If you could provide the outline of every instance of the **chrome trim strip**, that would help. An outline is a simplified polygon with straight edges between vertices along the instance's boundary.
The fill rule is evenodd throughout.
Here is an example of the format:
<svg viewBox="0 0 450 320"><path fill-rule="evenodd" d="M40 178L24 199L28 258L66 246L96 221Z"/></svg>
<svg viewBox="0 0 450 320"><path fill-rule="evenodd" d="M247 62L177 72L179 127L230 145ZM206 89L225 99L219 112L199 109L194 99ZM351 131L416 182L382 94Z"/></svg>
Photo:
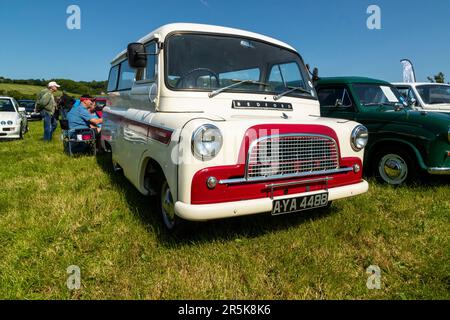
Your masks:
<svg viewBox="0 0 450 320"><path fill-rule="evenodd" d="M428 172L429 174L438 175L450 175L450 168L428 168Z"/></svg>
<svg viewBox="0 0 450 320"><path fill-rule="evenodd" d="M251 183L268 181L295 178L307 177L311 176L326 175L342 173L353 171L353 168L350 167L346 168L342 168L338 169L321 171L313 172L306 172L297 174L285 175L272 176L268 177L263 177L250 179L244 178L240 178L221 180L219 182L220 185L227 184L232 184Z"/></svg>
<svg viewBox="0 0 450 320"><path fill-rule="evenodd" d="M253 141L249 147L247 154L247 156L245 168L245 179L248 179L248 174L250 158L254 147L259 143L262 141L274 138L293 137L319 137L330 140L334 143L336 151L336 154L339 155L339 151L337 146L337 142L332 138L328 136L319 134L297 133L293 133L289 134L282 134L265 136ZM273 177L269 179L273 180ZM335 168L338 169L339 167Z"/></svg>

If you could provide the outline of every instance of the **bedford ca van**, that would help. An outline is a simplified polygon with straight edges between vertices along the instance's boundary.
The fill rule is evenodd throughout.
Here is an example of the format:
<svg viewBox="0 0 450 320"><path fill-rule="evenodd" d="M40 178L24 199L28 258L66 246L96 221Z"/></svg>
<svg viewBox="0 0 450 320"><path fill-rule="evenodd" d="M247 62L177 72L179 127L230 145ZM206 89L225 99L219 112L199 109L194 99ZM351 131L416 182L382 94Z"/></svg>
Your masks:
<svg viewBox="0 0 450 320"><path fill-rule="evenodd" d="M123 170L124 174L142 194L156 196L159 211L167 228L172 231L183 220L202 221L264 213L278 215L328 206L332 201L362 194L368 190L368 183L362 179L363 154L368 138L367 128L353 121L321 118L317 95L301 56L289 45L263 35L224 27L190 24L170 24L157 29L135 43L131 44L112 61L108 87L108 105L104 108L103 143L111 150L114 168Z"/></svg>

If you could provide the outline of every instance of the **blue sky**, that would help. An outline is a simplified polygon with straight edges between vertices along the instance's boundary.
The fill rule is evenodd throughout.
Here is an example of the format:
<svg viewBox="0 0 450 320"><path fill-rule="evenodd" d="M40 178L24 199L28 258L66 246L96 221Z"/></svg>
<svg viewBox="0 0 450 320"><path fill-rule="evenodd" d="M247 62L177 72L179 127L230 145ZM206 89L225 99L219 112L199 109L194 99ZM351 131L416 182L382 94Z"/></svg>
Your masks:
<svg viewBox="0 0 450 320"><path fill-rule="evenodd" d="M366 76L398 82L402 77L400 59L409 57L414 63L418 80L426 81L426 77L442 70L450 81L449 0L420 1L416 0L199 0L128 0L123 2L102 0L42 0L38 1L22 0L0 0L0 37L2 44L0 51L0 75L16 79L39 78L65 78L77 80L103 80L107 78L110 60L130 42L134 41L161 25L174 22L191 22L221 25L249 30L277 38L294 46L311 66L319 66L321 76L353 75ZM72 4L81 6L81 30L70 30L66 29L67 7ZM369 15L365 12L372 3L381 7L382 30L370 30L365 26Z"/></svg>

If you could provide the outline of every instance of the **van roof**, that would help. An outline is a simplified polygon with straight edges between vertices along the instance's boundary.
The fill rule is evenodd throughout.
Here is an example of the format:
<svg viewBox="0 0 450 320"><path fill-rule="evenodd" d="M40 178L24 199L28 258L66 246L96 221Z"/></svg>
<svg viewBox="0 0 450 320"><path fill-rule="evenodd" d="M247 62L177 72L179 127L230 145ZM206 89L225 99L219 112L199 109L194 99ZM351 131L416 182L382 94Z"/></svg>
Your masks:
<svg viewBox="0 0 450 320"><path fill-rule="evenodd" d="M178 31L181 32L200 32L221 34L230 35L235 35L252 38L258 39L278 45L294 51L296 51L293 47L283 42L270 37L255 33L238 29L231 28L219 26L202 24L182 23L175 23L171 24L164 25L153 31L137 41L141 43L145 43L149 41L157 36L161 41L165 41L165 39L170 33ZM119 54L112 60L111 64L114 64L123 59L126 55L127 51L125 50Z"/></svg>
<svg viewBox="0 0 450 320"><path fill-rule="evenodd" d="M341 84L378 84L389 85L391 84L387 82L382 80L364 77L347 76L345 77L327 77L321 78L318 82L318 84L326 85Z"/></svg>
<svg viewBox="0 0 450 320"><path fill-rule="evenodd" d="M392 84L396 86L416 86L431 85L448 86L450 85L446 83L440 83L422 82L409 83L403 82L396 82Z"/></svg>

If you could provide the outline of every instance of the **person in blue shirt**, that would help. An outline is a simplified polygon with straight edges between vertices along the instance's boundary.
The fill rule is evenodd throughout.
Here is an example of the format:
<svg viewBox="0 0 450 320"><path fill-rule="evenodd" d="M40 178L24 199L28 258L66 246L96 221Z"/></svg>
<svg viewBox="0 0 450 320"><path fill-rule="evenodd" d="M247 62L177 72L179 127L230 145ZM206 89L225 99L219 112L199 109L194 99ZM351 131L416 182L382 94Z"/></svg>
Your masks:
<svg viewBox="0 0 450 320"><path fill-rule="evenodd" d="M96 127L101 124L103 120L96 117L88 111L94 106L95 108L95 99L87 95L80 97L80 104L76 107L75 104L67 115L68 125L71 130L76 129L85 129L89 128Z"/></svg>
<svg viewBox="0 0 450 320"><path fill-rule="evenodd" d="M97 114L96 109L96 104L94 103L88 110L91 115L96 119L101 119L101 117ZM96 128L99 133L100 133L102 125L102 123L99 123L94 126L91 125L92 128Z"/></svg>
<svg viewBox="0 0 450 320"><path fill-rule="evenodd" d="M79 106L81 102L80 99L76 99L73 105L73 107L78 107Z"/></svg>

